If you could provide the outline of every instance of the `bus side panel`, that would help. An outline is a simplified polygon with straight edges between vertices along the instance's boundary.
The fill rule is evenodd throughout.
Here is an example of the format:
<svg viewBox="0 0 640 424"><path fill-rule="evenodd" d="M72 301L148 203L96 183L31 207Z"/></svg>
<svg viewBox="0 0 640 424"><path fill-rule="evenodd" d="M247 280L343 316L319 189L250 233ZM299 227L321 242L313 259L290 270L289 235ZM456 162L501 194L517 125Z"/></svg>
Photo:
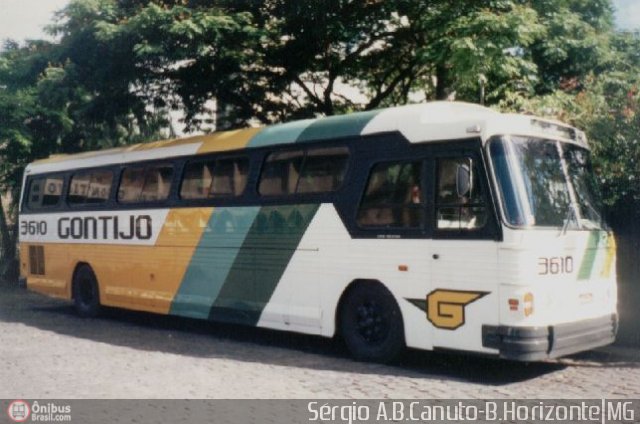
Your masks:
<svg viewBox="0 0 640 424"><path fill-rule="evenodd" d="M169 211L154 246L100 246L100 250L96 252L96 259L86 258L92 264L96 263L96 273L104 293L104 303L111 306L116 306L165 314L169 314L171 307L192 257L198 242L206 228L206 224L213 212L213 208L191 208L189 209L176 209Z"/></svg>
<svg viewBox="0 0 640 424"><path fill-rule="evenodd" d="M154 235L147 240L133 240L114 239L112 228L104 232L99 226L96 239L86 236L61 240L56 231L39 237L48 243L35 243L36 237L29 243L21 243L21 269L27 274L29 288L43 293L71 299L73 273L78 264L85 263L93 269L99 284L101 303L105 305L168 314L173 300L179 288L191 259L212 212L213 208L191 208L187 209L118 212L126 216L150 216ZM44 246L45 258L45 276L29 274L29 249L31 245ZM70 214L29 215L30 220L45 220L48 229L59 228L59 221L64 219L64 226L68 221ZM73 213L74 217L94 216L95 212ZM121 216L120 222L130 222ZM128 232L126 226L123 231Z"/></svg>
<svg viewBox="0 0 640 424"><path fill-rule="evenodd" d="M35 291L54 296L71 299L73 273L79 263L89 264L96 276L99 285L101 304L109 306L167 314L175 293L183 276L186 266L179 263L181 258L188 258L192 256L184 250L194 250L188 247L163 247L74 244L70 245L56 244L47 244L45 248L48 263L57 262L56 270L47 271L46 277L28 275L28 287Z"/></svg>
<svg viewBox="0 0 640 424"><path fill-rule="evenodd" d="M496 281L499 275L498 252L499 243L492 240L436 239L433 243L433 253L438 259L432 261L432 287L428 298L429 319L434 327L433 343L436 348L473 351L493 354L496 350L484 348L482 340L482 329L484 325L499 325L498 305L499 293Z"/></svg>
<svg viewBox="0 0 640 424"><path fill-rule="evenodd" d="M349 284L356 280L376 280L389 289L395 298L403 317L407 346L430 349L432 329L426 318L425 311L415 307L408 299L425 299L429 286L428 246L431 240L421 239L352 239L339 217L333 205L323 203L305 233L262 314L258 325L262 327L324 335L330 337L336 333L336 314L339 301Z"/></svg>
<svg viewBox="0 0 640 424"><path fill-rule="evenodd" d="M214 211L205 231L197 246L171 308L172 314L255 325L291 257L297 249L300 239L317 211L318 204L221 208Z"/></svg>
<svg viewBox="0 0 640 424"><path fill-rule="evenodd" d="M235 261L248 233L255 220L260 208L255 207L217 208L210 214L208 219L201 222L201 237L193 243L190 257L181 259L186 265L185 272L179 283L170 307L171 314L204 319L208 319L213 305L217 299L235 263L238 272L245 276L247 285L251 284L252 269L241 266ZM250 297L250 290L245 290L245 296Z"/></svg>
<svg viewBox="0 0 640 424"><path fill-rule="evenodd" d="M20 268L21 276L26 278L29 289L39 293L48 295L59 298L70 299L71 295L68 272L69 262L69 258L66 251L63 246L49 243L28 243L22 242L20 245Z"/></svg>
<svg viewBox="0 0 640 424"><path fill-rule="evenodd" d="M350 283L359 280L372 280L380 282L392 293L402 313L406 342L409 347L425 349L440 348L494 353L482 347L482 324L497 324L498 318L496 281L497 269L496 254L497 244L491 241L373 238L352 240L332 204L323 204L306 232L262 314L258 325L263 327L333 336L338 330L339 318L336 313L341 297ZM433 252L440 252L440 260L434 266ZM430 297L434 307L428 307Z"/></svg>

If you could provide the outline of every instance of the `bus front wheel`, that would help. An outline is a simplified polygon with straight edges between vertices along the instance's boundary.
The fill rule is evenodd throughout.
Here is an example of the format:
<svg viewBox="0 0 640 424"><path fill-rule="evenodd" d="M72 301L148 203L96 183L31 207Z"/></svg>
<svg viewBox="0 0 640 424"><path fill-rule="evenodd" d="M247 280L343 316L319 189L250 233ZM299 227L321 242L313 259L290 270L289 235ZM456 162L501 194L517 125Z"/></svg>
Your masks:
<svg viewBox="0 0 640 424"><path fill-rule="evenodd" d="M81 265L77 270L74 276L73 283L73 295L74 305L77 312L81 317L94 317L99 314L101 307L99 290L97 280L93 271L88 265Z"/></svg>
<svg viewBox="0 0 640 424"><path fill-rule="evenodd" d="M340 329L342 337L352 355L358 360L387 363L395 360L405 347L403 322L400 310L393 296L382 284L375 282L361 282L347 292L340 313Z"/></svg>

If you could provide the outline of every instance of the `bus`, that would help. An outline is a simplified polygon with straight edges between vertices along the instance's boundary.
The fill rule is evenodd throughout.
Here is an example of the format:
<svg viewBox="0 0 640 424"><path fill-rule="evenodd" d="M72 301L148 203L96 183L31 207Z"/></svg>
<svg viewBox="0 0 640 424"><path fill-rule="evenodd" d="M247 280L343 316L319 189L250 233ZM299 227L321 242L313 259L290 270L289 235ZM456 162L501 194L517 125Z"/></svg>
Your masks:
<svg viewBox="0 0 640 424"><path fill-rule="evenodd" d="M585 133L559 122L526 115L505 114L477 105L455 102L434 102L306 120L78 154L55 156L29 164L25 171L19 215L21 277L29 290L73 301L79 316L94 317L105 306L239 324L343 339L349 351L359 360L386 362L395 358L405 348L474 352L513 360L538 361L612 344L617 330L615 240L602 219Z"/></svg>

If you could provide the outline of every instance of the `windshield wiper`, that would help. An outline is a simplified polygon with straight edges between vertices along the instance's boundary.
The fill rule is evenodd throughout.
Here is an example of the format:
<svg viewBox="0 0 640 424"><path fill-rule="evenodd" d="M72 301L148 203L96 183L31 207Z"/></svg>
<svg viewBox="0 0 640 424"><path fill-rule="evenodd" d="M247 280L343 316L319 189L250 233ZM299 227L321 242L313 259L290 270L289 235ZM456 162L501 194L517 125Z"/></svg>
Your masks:
<svg viewBox="0 0 640 424"><path fill-rule="evenodd" d="M585 202L585 206L593 213L596 218L596 220L589 220L592 221L597 221L599 226L599 229L602 229L609 232L610 228L605 221L603 215L589 202Z"/></svg>
<svg viewBox="0 0 640 424"><path fill-rule="evenodd" d="M571 205L568 210L562 230L563 235L566 231L570 220L572 220L576 222L578 229L597 230L603 230L607 231L610 229L606 223L602 214L589 202L584 202L581 206L589 210L593 214L593 218L582 216L582 219L578 220L575 206Z"/></svg>

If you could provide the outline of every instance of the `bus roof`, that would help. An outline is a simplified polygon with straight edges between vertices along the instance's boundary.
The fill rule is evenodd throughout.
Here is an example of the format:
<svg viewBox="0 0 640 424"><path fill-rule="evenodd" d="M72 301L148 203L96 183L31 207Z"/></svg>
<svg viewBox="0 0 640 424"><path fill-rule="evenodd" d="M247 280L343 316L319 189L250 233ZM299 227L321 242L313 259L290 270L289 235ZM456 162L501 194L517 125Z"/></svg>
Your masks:
<svg viewBox="0 0 640 424"><path fill-rule="evenodd" d="M395 107L320 118L295 121L266 127L235 130L162 141L144 143L122 147L69 155L54 155L46 159L35 161L27 167L26 174L32 174L172 157L293 143L334 139L394 131L399 131L411 142L439 142L469 138L480 138L484 141L493 134L514 134L558 138L587 147L583 133L559 122L524 115L504 114L482 106L459 102L432 102L427 103Z"/></svg>

